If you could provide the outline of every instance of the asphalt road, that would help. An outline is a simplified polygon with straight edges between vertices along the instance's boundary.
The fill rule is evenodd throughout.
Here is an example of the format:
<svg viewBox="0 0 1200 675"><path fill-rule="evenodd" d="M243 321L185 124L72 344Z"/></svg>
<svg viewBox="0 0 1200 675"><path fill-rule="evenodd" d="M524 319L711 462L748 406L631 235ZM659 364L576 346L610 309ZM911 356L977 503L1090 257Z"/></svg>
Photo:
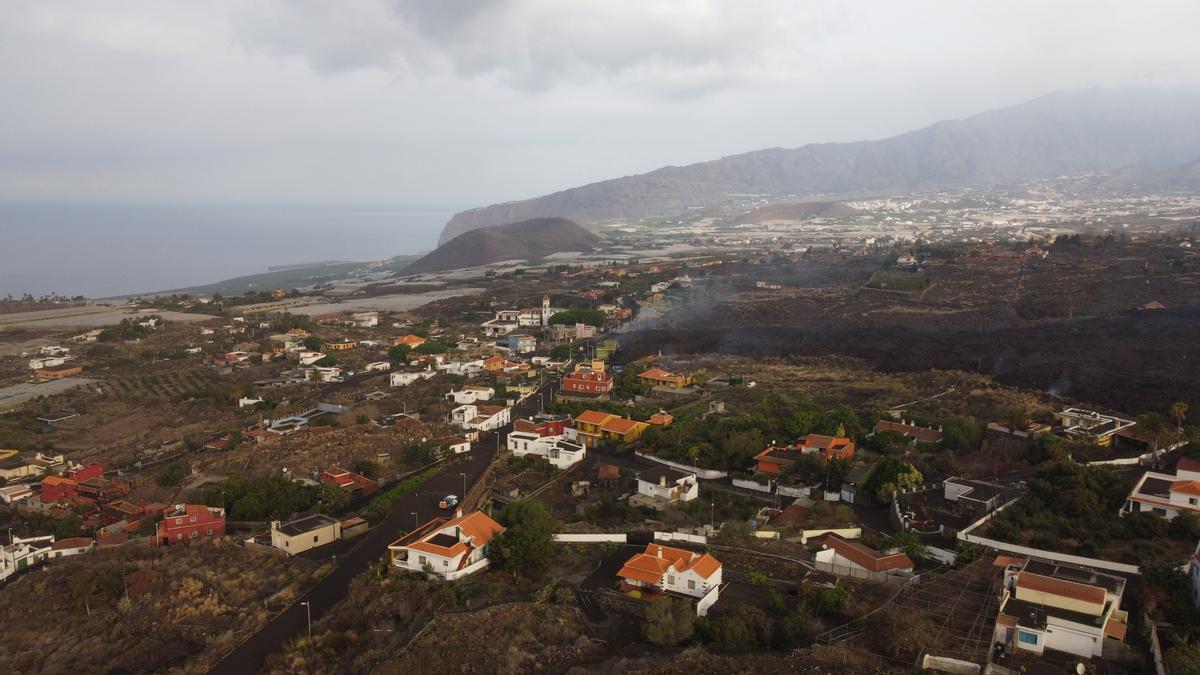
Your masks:
<svg viewBox="0 0 1200 675"><path fill-rule="evenodd" d="M275 618L214 666L210 673L218 675L241 675L260 671L267 657L280 649L289 640L307 629L306 607L301 602L310 603L313 622L337 604L347 593L352 579L367 569L370 564L385 555L389 544L414 528L415 524L427 521L438 515L454 515L438 508L438 501L447 494L455 494L461 498L480 478L495 457L498 436L502 438L511 428L510 424L495 433L484 434L470 453L462 454L414 492L397 499L388 518L374 527L348 552L336 557L337 567L293 605ZM514 408L513 417L533 415L538 409L538 393ZM549 382L545 389L549 390L555 385Z"/></svg>

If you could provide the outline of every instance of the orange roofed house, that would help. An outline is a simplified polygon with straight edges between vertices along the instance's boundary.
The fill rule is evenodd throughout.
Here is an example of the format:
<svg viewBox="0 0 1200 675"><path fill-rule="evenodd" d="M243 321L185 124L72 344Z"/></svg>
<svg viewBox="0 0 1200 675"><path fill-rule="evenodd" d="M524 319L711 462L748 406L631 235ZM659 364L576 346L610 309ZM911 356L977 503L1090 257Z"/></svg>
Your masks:
<svg viewBox="0 0 1200 675"><path fill-rule="evenodd" d="M756 470L761 473L778 475L788 466L798 461L803 455L819 453L823 461L834 459L852 459L855 455L855 443L851 438L809 434L798 439L795 443L783 446L772 445L756 455Z"/></svg>
<svg viewBox="0 0 1200 675"><path fill-rule="evenodd" d="M452 519L436 518L388 546L393 566L408 571L421 572L429 571L448 581L479 571L488 565L487 553L488 545L497 534L503 533L506 529L480 510L465 516L460 516Z"/></svg>
<svg viewBox="0 0 1200 675"><path fill-rule="evenodd" d="M604 440L608 440L619 443L632 443L639 439L644 431L649 427L648 423L624 418L610 413L590 410L583 412L575 418L575 432L578 442L589 448L594 448Z"/></svg>
<svg viewBox="0 0 1200 675"><path fill-rule="evenodd" d="M622 588L677 593L697 598L703 598L722 584L722 565L714 556L651 543L643 553L636 554L627 560L618 573Z"/></svg>
<svg viewBox="0 0 1200 675"><path fill-rule="evenodd" d="M1041 653L1047 648L1087 658L1102 657L1108 642L1123 642L1127 631L1128 615L1120 607L1126 582L1123 577L1076 566L1038 560L1028 560L999 556L993 564L1004 569L1001 608L996 621L994 639L1012 649Z"/></svg>
<svg viewBox="0 0 1200 675"><path fill-rule="evenodd" d="M1180 459L1176 466L1174 475L1154 472L1145 472L1131 491L1121 511L1122 515L1131 512L1150 512L1170 520L1182 513L1188 512L1200 514L1200 461L1184 457Z"/></svg>
<svg viewBox="0 0 1200 675"><path fill-rule="evenodd" d="M888 575L911 573L914 566L913 562L905 553L884 554L858 543L849 541L833 533L809 539L808 543L820 547L814 557L816 562L831 565L835 568L849 568L851 574L856 570Z"/></svg>
<svg viewBox="0 0 1200 675"><path fill-rule="evenodd" d="M676 375L659 368L653 368L639 374L639 379L645 384L652 387L682 388L688 386L692 383L692 379L687 376Z"/></svg>

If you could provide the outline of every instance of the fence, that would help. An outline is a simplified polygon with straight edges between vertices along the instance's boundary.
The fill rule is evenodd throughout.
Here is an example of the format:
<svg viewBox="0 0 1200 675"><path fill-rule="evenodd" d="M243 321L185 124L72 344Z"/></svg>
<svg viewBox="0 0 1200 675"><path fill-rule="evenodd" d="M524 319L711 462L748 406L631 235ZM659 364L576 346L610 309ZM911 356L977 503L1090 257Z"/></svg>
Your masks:
<svg viewBox="0 0 1200 675"><path fill-rule="evenodd" d="M623 533L618 534L557 534L553 535L555 541L563 543L602 543L606 542L623 543L627 543L627 535Z"/></svg>
<svg viewBox="0 0 1200 675"><path fill-rule="evenodd" d="M726 478L728 474L722 471L704 469L664 459L637 451L636 456L683 471L689 472L695 474L699 479L710 480L716 480Z"/></svg>
<svg viewBox="0 0 1200 675"><path fill-rule="evenodd" d="M695 544L707 544L707 537L700 535L696 535L674 532L659 532L655 531L654 535L655 541L663 541L667 542L678 541Z"/></svg>
<svg viewBox="0 0 1200 675"><path fill-rule="evenodd" d="M816 570L846 577L865 580L892 586L902 585L908 582L908 577L877 572L859 568L840 565L830 562L813 561L813 566Z"/></svg>
<svg viewBox="0 0 1200 675"><path fill-rule="evenodd" d="M448 572L444 576L445 580L450 581L472 574L487 567L489 562L487 558L483 558L464 568Z"/></svg>
<svg viewBox="0 0 1200 675"><path fill-rule="evenodd" d="M857 539L861 537L862 533L861 528L827 528L823 529L819 529L801 530L802 541L806 541L810 538L832 533L844 539Z"/></svg>
<svg viewBox="0 0 1200 675"><path fill-rule="evenodd" d="M719 597L719 585L713 587L710 591L697 602L696 609L697 616L701 617L706 616L709 607L716 603Z"/></svg>
<svg viewBox="0 0 1200 675"><path fill-rule="evenodd" d="M1018 545L959 532L959 539L990 548L1020 555L1033 557L1123 573L1140 574L1140 568L1136 565L1126 564L1074 555L1060 553Z"/></svg>
<svg viewBox="0 0 1200 675"><path fill-rule="evenodd" d="M776 493L781 496L800 498L809 496L811 489L810 487L802 486L791 487L776 484Z"/></svg>
<svg viewBox="0 0 1200 675"><path fill-rule="evenodd" d="M753 480L733 478L732 485L739 488L752 490L760 492L770 493L772 490L772 482L769 482L765 485Z"/></svg>

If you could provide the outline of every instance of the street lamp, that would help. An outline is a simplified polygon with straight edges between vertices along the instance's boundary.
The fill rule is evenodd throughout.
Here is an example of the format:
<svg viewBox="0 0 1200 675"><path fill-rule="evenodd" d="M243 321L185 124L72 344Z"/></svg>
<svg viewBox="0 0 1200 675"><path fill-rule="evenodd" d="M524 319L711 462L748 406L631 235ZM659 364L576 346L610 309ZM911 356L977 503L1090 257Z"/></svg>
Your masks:
<svg viewBox="0 0 1200 675"><path fill-rule="evenodd" d="M307 619L308 637L311 642L312 636L311 611L311 605L309 601L304 601L299 604L305 606Z"/></svg>
<svg viewBox="0 0 1200 675"><path fill-rule="evenodd" d="M466 480L466 475L464 471L459 474L463 479L463 495L462 499L466 499L467 495Z"/></svg>
<svg viewBox="0 0 1200 675"><path fill-rule="evenodd" d="M414 511L410 514L414 516L414 530L416 530L419 526L419 524L418 513Z"/></svg>

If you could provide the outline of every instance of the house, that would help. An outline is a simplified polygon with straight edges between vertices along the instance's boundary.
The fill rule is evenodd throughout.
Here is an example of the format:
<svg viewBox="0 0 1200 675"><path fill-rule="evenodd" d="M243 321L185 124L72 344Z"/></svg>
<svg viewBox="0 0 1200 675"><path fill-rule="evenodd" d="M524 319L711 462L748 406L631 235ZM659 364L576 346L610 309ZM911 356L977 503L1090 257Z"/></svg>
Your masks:
<svg viewBox="0 0 1200 675"><path fill-rule="evenodd" d="M537 338L531 335L510 333L507 337L507 344L509 349L514 353L521 354L533 352L537 350Z"/></svg>
<svg viewBox="0 0 1200 675"><path fill-rule="evenodd" d="M917 258L911 254L904 254L897 257L896 261L896 265L900 267L913 267L919 264L919 262Z"/></svg>
<svg viewBox="0 0 1200 675"><path fill-rule="evenodd" d="M49 554L50 559L86 554L92 551L95 547L95 541L89 537L76 537L54 541L50 546L51 550Z"/></svg>
<svg viewBox="0 0 1200 675"><path fill-rule="evenodd" d="M425 338L415 335L410 334L393 339L393 346L406 346L413 350L426 342Z"/></svg>
<svg viewBox="0 0 1200 675"><path fill-rule="evenodd" d="M81 365L63 364L61 365L34 370L35 377L42 379L64 379L81 375L83 370Z"/></svg>
<svg viewBox="0 0 1200 675"><path fill-rule="evenodd" d="M389 379L390 386L395 387L402 387L411 385L419 379L428 380L436 375L436 371L427 369L420 371L394 372L390 374Z"/></svg>
<svg viewBox="0 0 1200 675"><path fill-rule="evenodd" d="M0 547L0 581L4 581L19 572L44 562L49 558L54 538L53 534L44 536L25 538L10 536L8 543Z"/></svg>
<svg viewBox="0 0 1200 675"><path fill-rule="evenodd" d="M808 540L809 545L816 545L819 549L814 557L816 562L830 565L834 568L849 568L852 574L855 570L892 575L912 573L914 566L913 561L903 552L884 554L859 543L850 541L831 532Z"/></svg>
<svg viewBox="0 0 1200 675"><path fill-rule="evenodd" d="M644 470L637 474L637 493L655 506L668 505L678 502L686 502L698 498L699 494L697 478L695 474L688 473L664 466Z"/></svg>
<svg viewBox="0 0 1200 675"><path fill-rule="evenodd" d="M595 447L604 440L620 443L631 443L636 441L649 426L647 423L624 418L613 414L590 410L586 410L575 418L575 430L574 435L578 441L588 447Z"/></svg>
<svg viewBox="0 0 1200 675"><path fill-rule="evenodd" d="M451 422L460 425L463 429L486 431L497 429L508 424L511 418L511 409L505 406L487 406L472 404L466 404L458 407L451 411Z"/></svg>
<svg viewBox="0 0 1200 675"><path fill-rule="evenodd" d="M437 366L437 370L453 375L472 377L481 373L485 370L483 360L477 360L473 361L453 361L440 364Z"/></svg>
<svg viewBox="0 0 1200 675"><path fill-rule="evenodd" d="M960 477L951 477L943 481L943 493L944 499L957 503L971 513L981 516L993 511L1001 505L1005 493L998 485L982 481L965 479Z"/></svg>
<svg viewBox="0 0 1200 675"><path fill-rule="evenodd" d="M487 552L489 544L495 536L505 531L503 527L480 510L465 516L458 516L452 519L437 518L425 524L389 546L392 565L397 568L414 572L429 572L449 581L484 569L488 564Z"/></svg>
<svg viewBox="0 0 1200 675"><path fill-rule="evenodd" d="M12 504L22 500L32 498L33 492L31 485L27 483L19 483L21 484L7 485L0 488L0 501L6 504Z"/></svg>
<svg viewBox="0 0 1200 675"><path fill-rule="evenodd" d="M278 521L271 521L271 546L292 556L336 541L341 537L341 521L323 514L316 514L282 524Z"/></svg>
<svg viewBox="0 0 1200 675"><path fill-rule="evenodd" d="M298 356L300 365L311 365L325 358L327 356L323 352L315 351L301 351Z"/></svg>
<svg viewBox="0 0 1200 675"><path fill-rule="evenodd" d="M793 444L782 446L772 445L755 456L757 472L778 476L788 466L798 461L800 457L810 454L818 454L825 463L831 459L852 459L855 455L855 442L847 437L811 434L798 438Z"/></svg>
<svg viewBox="0 0 1200 675"><path fill-rule="evenodd" d="M226 515L224 509L200 504L177 504L164 514L163 519L156 524L156 545L167 545L187 543L224 536L226 529Z"/></svg>
<svg viewBox="0 0 1200 675"><path fill-rule="evenodd" d="M435 448L439 449L442 455L460 454L470 452L472 443L471 440L463 436L449 436L434 439L431 442Z"/></svg>
<svg viewBox="0 0 1200 675"><path fill-rule="evenodd" d="M580 369L563 376L557 396L565 398L583 398L601 400L606 399L614 387L614 377L604 370Z"/></svg>
<svg viewBox="0 0 1200 675"><path fill-rule="evenodd" d="M445 395L446 400L451 400L460 405L474 403L478 401L487 401L492 399L496 393L494 388L486 386L474 385L465 385L461 391L451 391Z"/></svg>
<svg viewBox="0 0 1200 675"><path fill-rule="evenodd" d="M1058 413L1059 422L1062 428L1062 433L1069 437L1078 438L1105 447L1111 446L1114 437L1121 431L1133 426L1135 422L1117 417L1079 408L1068 408Z"/></svg>
<svg viewBox="0 0 1200 675"><path fill-rule="evenodd" d="M1183 512L1200 513L1200 461L1184 457L1180 459L1176 466L1174 475L1154 472L1147 472L1142 475L1129 494L1121 511L1121 515L1132 512L1149 512L1171 520Z"/></svg>
<svg viewBox="0 0 1200 675"><path fill-rule="evenodd" d="M1026 560L1001 557L995 563L1004 566L1000 609L995 626L994 640L1012 649L1040 654L1049 649L1086 658L1101 657L1107 640L1123 642L1127 631L1128 616L1120 607L1125 584L1125 578L1075 566L1036 560Z"/></svg>
<svg viewBox="0 0 1200 675"><path fill-rule="evenodd" d="M515 457L523 457L532 455L544 458L552 465L559 469L566 469L584 460L586 456L586 449L584 445L567 440L560 436L542 436L532 432L514 431L508 434L506 442L507 447Z"/></svg>
<svg viewBox="0 0 1200 675"><path fill-rule="evenodd" d="M887 431L899 433L910 439L914 443L936 443L942 441L943 433L940 429L925 428L904 422L906 421L897 422L886 420L878 420L871 434Z"/></svg>
<svg viewBox="0 0 1200 675"><path fill-rule="evenodd" d="M369 363L364 366L364 372L381 372L391 370L391 363L388 361L377 361Z"/></svg>
<svg viewBox="0 0 1200 675"><path fill-rule="evenodd" d="M653 368L639 374L639 379L645 384L652 387L681 388L688 386L692 383L691 377L686 376L676 375L659 368Z"/></svg>
<svg viewBox="0 0 1200 675"><path fill-rule="evenodd" d="M321 483L338 485L347 492L357 496L364 496L374 493L379 487L378 482L361 475L338 466L334 466L327 469L322 473Z"/></svg>
<svg viewBox="0 0 1200 675"><path fill-rule="evenodd" d="M344 351L351 350L357 347L358 343L357 341L343 338L343 339L328 342L324 344L324 349L332 351Z"/></svg>
<svg viewBox="0 0 1200 675"><path fill-rule="evenodd" d="M78 465L68 468L64 473L64 477L78 481L82 481L102 477L104 473L104 465L98 462L91 462L86 465Z"/></svg>
<svg viewBox="0 0 1200 675"><path fill-rule="evenodd" d="M566 436L569 430L573 432L572 421L568 416L541 413L527 419L521 418L513 421L513 431L533 433L539 436Z"/></svg>
<svg viewBox="0 0 1200 675"><path fill-rule="evenodd" d="M362 328L370 328L378 326L379 322L379 313L374 311L360 312L351 314L350 321L353 325Z"/></svg>
<svg viewBox="0 0 1200 675"><path fill-rule="evenodd" d="M617 465L601 463L597 469L597 481L599 485L607 489L611 489L619 486L621 475L620 467Z"/></svg>
<svg viewBox="0 0 1200 675"><path fill-rule="evenodd" d="M722 565L713 555L650 543L644 552L635 554L625 562L618 574L622 588L676 593L695 598L703 598L711 591L718 588L722 582Z"/></svg>
<svg viewBox="0 0 1200 675"><path fill-rule="evenodd" d="M64 356L44 356L32 359L28 363L29 370L40 370L53 368L64 365L68 361L70 357Z"/></svg>
<svg viewBox="0 0 1200 675"><path fill-rule="evenodd" d="M43 503L50 504L57 503L74 499L77 495L77 482L73 479L52 475L44 478L41 482L41 494L40 499Z"/></svg>

